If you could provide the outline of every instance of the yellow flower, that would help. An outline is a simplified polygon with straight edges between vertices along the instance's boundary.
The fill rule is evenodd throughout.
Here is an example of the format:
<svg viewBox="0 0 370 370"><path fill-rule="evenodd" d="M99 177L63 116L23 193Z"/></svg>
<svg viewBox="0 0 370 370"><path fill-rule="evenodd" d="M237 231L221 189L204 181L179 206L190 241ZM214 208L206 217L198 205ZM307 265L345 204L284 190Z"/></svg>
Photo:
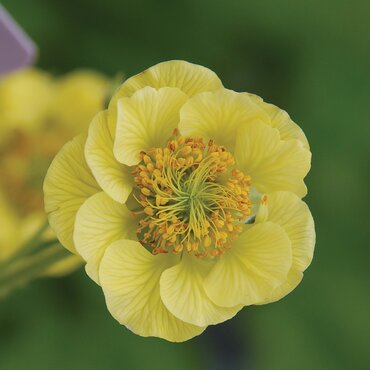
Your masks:
<svg viewBox="0 0 370 370"><path fill-rule="evenodd" d="M85 258L87 274L102 287L110 313L122 324L141 336L155 336L178 342L186 340L202 333L206 327L230 319L244 306L271 302L282 298L297 286L312 259L315 240L314 224L309 209L301 199L307 192L303 179L309 170L311 157L307 140L303 132L289 117L287 113L251 94L235 92L224 88L216 74L206 68L182 61L169 61L157 65L125 81L110 101L108 110L100 112L90 124L88 135L82 134L64 146L50 166L44 183L45 205L50 223L64 247Z"/></svg>
<svg viewBox="0 0 370 370"><path fill-rule="evenodd" d="M46 221L43 204L42 185L43 179L52 159L65 142L75 135L76 130L84 130L93 116L103 107L109 80L101 75L91 71L77 71L56 80L50 75L37 69L26 69L10 74L0 81L0 215L2 226L0 232L0 273L4 272L2 264L7 263L17 253L22 252L21 250ZM72 254L39 273L54 276L69 273L81 264L81 258ZM42 236L42 241L55 239L55 235L49 228ZM2 290L2 281L0 278L0 297ZM77 115L75 107L79 107Z"/></svg>
<svg viewBox="0 0 370 370"><path fill-rule="evenodd" d="M51 102L54 91L52 77L45 72L35 69L26 69L9 74L0 81L0 133L2 138L6 131L12 128L20 127L33 130L39 127L46 118L49 112Z"/></svg>

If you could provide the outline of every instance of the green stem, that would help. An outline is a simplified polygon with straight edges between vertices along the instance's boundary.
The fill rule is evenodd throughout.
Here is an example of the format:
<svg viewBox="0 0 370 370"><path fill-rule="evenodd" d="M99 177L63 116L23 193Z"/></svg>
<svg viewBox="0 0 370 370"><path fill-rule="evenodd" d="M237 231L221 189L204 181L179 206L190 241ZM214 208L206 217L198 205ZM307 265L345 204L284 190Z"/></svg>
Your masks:
<svg viewBox="0 0 370 370"><path fill-rule="evenodd" d="M0 273L0 299L11 291L22 286L26 283L40 276L47 268L68 256L69 254L65 249L60 246L58 242L55 240L49 242L49 247L31 256L18 261Z"/></svg>
<svg viewBox="0 0 370 370"><path fill-rule="evenodd" d="M30 240L17 250L17 252L9 258L0 263L0 271L5 269L16 261L30 254L30 252L37 250L43 247L44 242L42 241L42 237L44 233L49 227L47 220L37 231Z"/></svg>

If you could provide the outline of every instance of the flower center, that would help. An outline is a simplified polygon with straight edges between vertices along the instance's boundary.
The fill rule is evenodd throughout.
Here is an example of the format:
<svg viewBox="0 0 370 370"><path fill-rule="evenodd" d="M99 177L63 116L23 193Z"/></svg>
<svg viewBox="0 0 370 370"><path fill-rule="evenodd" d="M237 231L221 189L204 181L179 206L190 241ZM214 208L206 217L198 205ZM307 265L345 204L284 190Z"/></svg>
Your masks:
<svg viewBox="0 0 370 370"><path fill-rule="evenodd" d="M227 152L224 147L216 145L211 139L206 146L202 138L178 136L168 141L165 148L153 148L141 153L142 161L134 169L135 182L138 188L135 193L135 197L143 209L136 213L141 216L137 232L140 242L154 253L165 253L170 252L179 253L185 250L197 256L208 256L212 257L220 255L230 246L231 242L241 231L241 225L250 214L250 206L249 193L250 177L245 175L235 167L235 161L231 153Z"/></svg>

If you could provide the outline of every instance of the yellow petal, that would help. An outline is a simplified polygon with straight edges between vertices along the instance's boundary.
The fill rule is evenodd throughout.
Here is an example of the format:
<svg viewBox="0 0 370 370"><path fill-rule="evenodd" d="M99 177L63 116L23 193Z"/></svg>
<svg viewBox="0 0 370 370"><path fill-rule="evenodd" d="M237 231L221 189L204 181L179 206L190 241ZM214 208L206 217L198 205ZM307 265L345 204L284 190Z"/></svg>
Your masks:
<svg viewBox="0 0 370 370"><path fill-rule="evenodd" d="M107 112L104 111L97 114L90 125L88 136L85 147L85 154L86 160L96 180L105 192L118 202L124 203L127 199L132 190L133 182L133 178L130 168L118 162L114 156L113 152L114 132L108 125L107 116Z"/></svg>
<svg viewBox="0 0 370 370"><path fill-rule="evenodd" d="M173 60L160 63L151 67L144 71L128 79L122 86L119 91L121 97L125 96L128 97L140 89L146 86L154 87L158 89L162 87L171 87L178 88L189 96L191 96L204 91L212 91L221 88L222 84L220 80L214 72L207 68L199 65L180 60Z"/></svg>
<svg viewBox="0 0 370 370"><path fill-rule="evenodd" d="M78 136L64 146L57 155L50 166L44 181L44 196L45 208L51 226L61 243L71 252L76 253L75 247L73 241L73 233L75 217L78 210L85 200L101 190L95 180L85 160L84 153L84 147L87 135L83 134Z"/></svg>
<svg viewBox="0 0 370 370"><path fill-rule="evenodd" d="M272 104L267 103L263 101L263 99L253 94L248 94L254 102L260 106L268 115L270 119L270 125L273 127L278 129L282 140L296 139L302 142L304 148L309 149L309 144L307 139L302 129L294 122L292 120L287 112L283 110Z"/></svg>
<svg viewBox="0 0 370 370"><path fill-rule="evenodd" d="M246 94L240 93L225 89L220 89L213 92L204 92L193 97L181 108L179 128L182 135L191 136L189 135L201 136L208 139L213 139L217 144L222 145L232 151L234 147L238 128L257 119L264 120L268 120L267 116Z"/></svg>
<svg viewBox="0 0 370 370"><path fill-rule="evenodd" d="M268 213L267 220L280 225L286 232L291 242L292 248L292 266L289 272L287 280L280 286L276 288L266 302L271 302L280 299L292 291L301 281L303 274L302 274L312 261L315 242L315 235L314 222L308 206L298 197L294 194L289 192L277 192L267 195L267 205Z"/></svg>
<svg viewBox="0 0 370 370"><path fill-rule="evenodd" d="M207 294L216 304L231 307L238 304L249 305L258 303L265 300L270 295L273 290L286 280L289 271L292 263L292 255L291 244L287 235L279 225L269 222L254 225L246 229L233 244L229 250L222 255L205 280L205 289Z"/></svg>
<svg viewBox="0 0 370 370"><path fill-rule="evenodd" d="M296 140L281 141L278 130L259 122L255 122L240 128L236 144L235 153L238 168L251 176L253 186L261 193L267 193L280 190L292 191L302 198L308 192L303 180L310 168L311 154L307 149L303 148L302 143Z"/></svg>
<svg viewBox="0 0 370 370"><path fill-rule="evenodd" d="M227 308L218 306L211 301L204 289L204 280L213 265L186 253L183 254L181 262L163 272L160 282L160 293L163 302L170 312L183 321L199 326L204 326L216 324L227 320L234 316L243 306L239 306Z"/></svg>
<svg viewBox="0 0 370 370"><path fill-rule="evenodd" d="M117 115L117 103L120 98L132 96L135 92L147 86L158 89L164 87L173 87L179 89L189 96L202 92L216 90L222 87L222 83L214 72L202 66L179 60L168 61L157 64L125 81L113 97L109 105L109 122L115 122Z"/></svg>
<svg viewBox="0 0 370 370"><path fill-rule="evenodd" d="M180 89L164 87L158 90L150 87L146 87L136 92L131 98L123 98L118 101L118 114L114 147L114 153L116 158L122 163L131 166L139 163L140 159L140 152L148 148L164 146L177 126L179 121L179 110L188 98Z"/></svg>
<svg viewBox="0 0 370 370"><path fill-rule="evenodd" d="M154 336L175 342L184 341L202 333L205 328L196 326L180 321L169 312L161 301L159 289L159 282L162 272L173 264L175 256L161 254L153 255L149 252L138 242L127 240L121 240L114 243L107 249L102 261L100 269L100 277L108 308L115 319L135 333L145 337Z"/></svg>
<svg viewBox="0 0 370 370"><path fill-rule="evenodd" d="M135 231L137 227L137 222L132 214L125 205L112 200L106 193L101 192L92 196L82 205L77 213L76 217L74 233L74 240L76 248L79 254L87 261L86 268L87 273L93 280L99 284L99 268L101 260L106 249L112 242L122 239L136 239Z"/></svg>
<svg viewBox="0 0 370 370"><path fill-rule="evenodd" d="M270 295L265 300L258 303L259 305L271 303L275 302L281 299L291 292L299 285L303 278L303 273L297 270L298 269L291 268L291 269L288 273L286 281L282 284L273 290Z"/></svg>

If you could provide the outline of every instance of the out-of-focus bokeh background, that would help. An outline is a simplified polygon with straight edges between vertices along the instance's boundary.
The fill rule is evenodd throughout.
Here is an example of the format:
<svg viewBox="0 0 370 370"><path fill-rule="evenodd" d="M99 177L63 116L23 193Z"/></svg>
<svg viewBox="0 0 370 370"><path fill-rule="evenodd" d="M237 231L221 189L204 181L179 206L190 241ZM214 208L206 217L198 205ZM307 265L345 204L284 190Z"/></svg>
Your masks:
<svg viewBox="0 0 370 370"><path fill-rule="evenodd" d="M118 71L130 76L155 63L170 59L183 59L210 67L220 76L226 87L239 91L253 92L287 110L305 132L310 142L313 155L312 169L307 179L309 194L306 198L316 221L317 241L315 258L302 283L292 294L276 304L246 308L230 322L215 328L209 328L204 335L183 344L173 344L157 339L146 339L136 336L115 322L106 309L101 290L87 277L82 269L65 278L39 280L0 302L0 370L29 370L50 369L59 370L152 369L175 369L318 370L370 369L369 339L370 335L369 163L370 111L370 1L313 0L304 2L288 0L248 1L188 0L183 2L159 0L72 0L61 1L39 0L28 1L4 0L3 4L39 46L38 67L55 74L62 74L80 67L92 68L113 77Z"/></svg>

